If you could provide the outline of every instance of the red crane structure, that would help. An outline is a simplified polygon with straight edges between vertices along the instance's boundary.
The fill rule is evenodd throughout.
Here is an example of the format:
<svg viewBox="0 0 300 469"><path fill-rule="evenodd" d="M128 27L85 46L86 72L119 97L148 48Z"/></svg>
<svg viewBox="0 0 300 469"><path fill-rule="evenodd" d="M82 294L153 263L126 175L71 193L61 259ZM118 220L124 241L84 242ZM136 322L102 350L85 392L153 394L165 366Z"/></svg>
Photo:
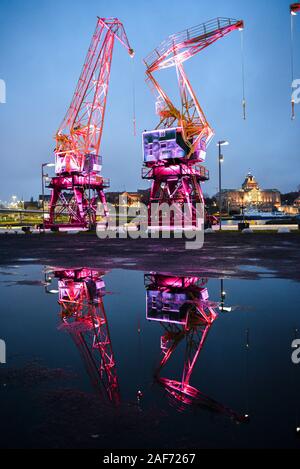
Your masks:
<svg viewBox="0 0 300 469"><path fill-rule="evenodd" d="M209 300L208 291L206 286L207 280L194 277L171 276L158 273L145 274L145 283L147 291L147 319L159 321L164 329L164 333L161 338L161 347L162 357L156 372L156 380L165 390L171 398L171 402L177 406L179 410L184 410L187 406L194 405L202 406L216 412L223 413L232 417L238 422L245 420L245 418L199 391L198 389L190 385L191 376L196 363L202 350L209 331L217 316L215 309L217 304ZM185 340L185 353L183 371L180 381L160 376L162 371L180 344Z"/></svg>
<svg viewBox="0 0 300 469"><path fill-rule="evenodd" d="M87 228L95 224L96 218L97 200L100 200L104 207L104 214L107 215L107 210L104 189L109 187L109 180L101 177L102 159L100 155L100 146L103 129L111 66L114 43L116 38L128 51L131 57L135 54L130 46L123 24L116 18L98 18L96 27L72 101L63 121L56 134L55 161L55 176L51 180L48 187L52 188L50 203L50 211L49 218L45 220L44 227L56 230L64 227Z"/></svg>
<svg viewBox="0 0 300 469"><path fill-rule="evenodd" d="M143 132L143 162L142 178L152 180L149 210L149 221L151 225L151 203L178 204L177 210L181 212L183 204L187 204L189 217L195 225L198 216L196 203L204 204L201 183L209 179L209 174L207 170L202 164L205 160L207 147L214 133L207 120L183 68L183 63L207 47L234 30L243 29L244 25L243 21L227 18L217 18L208 22L169 36L166 40L144 59L146 67L146 80L158 95L156 110L160 120L155 130ZM181 104L180 110L175 106L154 76L154 72L171 67L176 68ZM243 105L245 110L245 99ZM157 217L152 225L156 223Z"/></svg>
<svg viewBox="0 0 300 469"><path fill-rule="evenodd" d="M87 268L66 269L62 268L52 268L47 270L46 275L46 283L49 287L53 277L58 279L58 293L59 297L58 302L61 308L60 315L62 323L59 328L68 332L81 353L93 386L99 391L103 392L103 386L106 396L111 402L118 405L120 401L119 387L114 356L112 348L107 319L103 302L103 298L105 294L105 287L103 276L105 273L98 270Z"/></svg>

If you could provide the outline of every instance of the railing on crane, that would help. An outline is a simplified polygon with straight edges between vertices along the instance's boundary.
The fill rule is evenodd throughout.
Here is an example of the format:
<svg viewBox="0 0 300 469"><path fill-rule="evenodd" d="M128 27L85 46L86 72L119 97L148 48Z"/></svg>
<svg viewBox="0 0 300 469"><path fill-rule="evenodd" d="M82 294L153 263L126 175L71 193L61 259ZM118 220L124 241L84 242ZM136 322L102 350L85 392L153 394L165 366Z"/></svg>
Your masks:
<svg viewBox="0 0 300 469"><path fill-rule="evenodd" d="M152 71L173 66L178 62L182 63L200 51L228 33L236 29L243 29L244 25L243 21L229 18L224 18L220 17L171 35L148 55L143 59L147 67L147 72L151 73Z"/></svg>

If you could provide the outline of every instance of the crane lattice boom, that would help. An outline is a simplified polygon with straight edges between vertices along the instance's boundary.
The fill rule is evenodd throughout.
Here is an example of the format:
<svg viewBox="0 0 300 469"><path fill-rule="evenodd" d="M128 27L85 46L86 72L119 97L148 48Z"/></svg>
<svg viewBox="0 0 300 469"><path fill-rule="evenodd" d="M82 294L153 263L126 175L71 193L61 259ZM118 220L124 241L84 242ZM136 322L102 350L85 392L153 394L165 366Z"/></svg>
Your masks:
<svg viewBox="0 0 300 469"><path fill-rule="evenodd" d="M72 101L65 117L56 135L59 150L63 149L62 141L67 140L73 150L80 151L83 155L87 153L94 153L99 154L99 150L103 127L105 110L114 40L117 38L133 57L133 51L130 47L123 24L116 18L98 18L97 25L87 55Z"/></svg>
<svg viewBox="0 0 300 469"><path fill-rule="evenodd" d="M194 152L201 146L202 151L200 159L204 160L204 155L208 144L213 135L213 131L207 121L184 70L182 65L184 62L224 36L235 30L242 30L244 26L243 21L229 18L217 18L210 21L169 36L166 40L145 58L144 62L147 68L146 71L147 79L158 93L162 104L158 110L161 119L158 128L171 127L177 121L182 130L184 140L190 149L188 156L191 157ZM153 75L154 72L165 68L173 67L176 66L180 92L181 102L181 111L176 108Z"/></svg>
<svg viewBox="0 0 300 469"><path fill-rule="evenodd" d="M217 18L204 23L184 30L178 33L171 35L164 41L146 57L144 59L148 72L152 72L156 70L174 66L178 62L182 63L208 46L230 32L237 29L243 29L244 25L243 21L229 18Z"/></svg>
<svg viewBox="0 0 300 469"><path fill-rule="evenodd" d="M102 190L110 184L101 176L102 162L100 155L100 148L104 122L112 58L115 38L128 50L130 56L134 55L133 49L130 47L123 24L116 18L98 18L96 27L71 104L56 134L56 144L55 153L56 163L55 167L56 177L52 179L49 185L52 189L50 205L50 219L44 224L51 228L66 226L85 228L95 223L96 215L96 202L98 198L106 208L105 194ZM63 221L63 216L69 220Z"/></svg>

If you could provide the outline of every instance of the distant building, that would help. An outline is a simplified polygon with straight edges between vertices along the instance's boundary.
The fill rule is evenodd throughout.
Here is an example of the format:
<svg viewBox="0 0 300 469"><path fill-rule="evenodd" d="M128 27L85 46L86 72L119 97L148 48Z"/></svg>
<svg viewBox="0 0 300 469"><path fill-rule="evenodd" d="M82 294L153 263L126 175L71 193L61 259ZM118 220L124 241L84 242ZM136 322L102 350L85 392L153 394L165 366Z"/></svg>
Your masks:
<svg viewBox="0 0 300 469"><path fill-rule="evenodd" d="M141 196L141 202L145 204L147 206L150 201L150 188L146 188L148 189L140 189L136 192Z"/></svg>
<svg viewBox="0 0 300 469"><path fill-rule="evenodd" d="M279 211L292 216L297 215L298 215L300 206L298 209L296 206L292 205L281 205L281 208L280 206Z"/></svg>
<svg viewBox="0 0 300 469"><path fill-rule="evenodd" d="M229 212L238 211L243 207L255 207L261 210L268 210L280 207L281 203L280 191L276 189L261 189L254 176L250 173L248 173L242 185L241 189L226 189L222 190L222 209ZM218 199L219 194L215 195Z"/></svg>
<svg viewBox="0 0 300 469"><path fill-rule="evenodd" d="M117 206L121 203L122 204L126 202L127 207L139 207L141 203L147 204L149 199L150 194L149 189L145 190L139 190L136 192L126 192L128 191L120 192L106 192L106 198L107 202Z"/></svg>
<svg viewBox="0 0 300 469"><path fill-rule="evenodd" d="M300 194L295 200L293 205L298 208L299 211L300 209Z"/></svg>
<svg viewBox="0 0 300 469"><path fill-rule="evenodd" d="M45 194L44 197L44 208L45 212L49 211L50 205L50 201L51 195L49 194ZM39 199L38 204L40 209L43 209L43 195L39 195Z"/></svg>
<svg viewBox="0 0 300 469"><path fill-rule="evenodd" d="M39 207L39 202L37 201L31 200L29 201L24 201L24 209L27 210L37 210L41 207Z"/></svg>
<svg viewBox="0 0 300 469"><path fill-rule="evenodd" d="M294 198L293 202L289 204L282 204L280 208L280 211L292 215L298 215L300 212L300 195L299 195L295 198Z"/></svg>

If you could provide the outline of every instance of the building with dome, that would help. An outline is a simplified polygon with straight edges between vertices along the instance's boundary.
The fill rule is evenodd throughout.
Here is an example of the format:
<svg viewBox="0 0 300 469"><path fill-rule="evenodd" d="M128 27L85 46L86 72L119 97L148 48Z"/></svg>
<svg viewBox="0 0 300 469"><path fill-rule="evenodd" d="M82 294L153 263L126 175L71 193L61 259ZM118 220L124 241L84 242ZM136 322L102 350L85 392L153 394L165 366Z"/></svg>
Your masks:
<svg viewBox="0 0 300 469"><path fill-rule="evenodd" d="M240 189L226 189L222 190L222 209L229 212L234 211L240 211L241 208L253 207L267 211L277 209L280 207L281 203L280 191L276 189L261 189L254 176L249 171ZM215 195L218 199L219 194Z"/></svg>

